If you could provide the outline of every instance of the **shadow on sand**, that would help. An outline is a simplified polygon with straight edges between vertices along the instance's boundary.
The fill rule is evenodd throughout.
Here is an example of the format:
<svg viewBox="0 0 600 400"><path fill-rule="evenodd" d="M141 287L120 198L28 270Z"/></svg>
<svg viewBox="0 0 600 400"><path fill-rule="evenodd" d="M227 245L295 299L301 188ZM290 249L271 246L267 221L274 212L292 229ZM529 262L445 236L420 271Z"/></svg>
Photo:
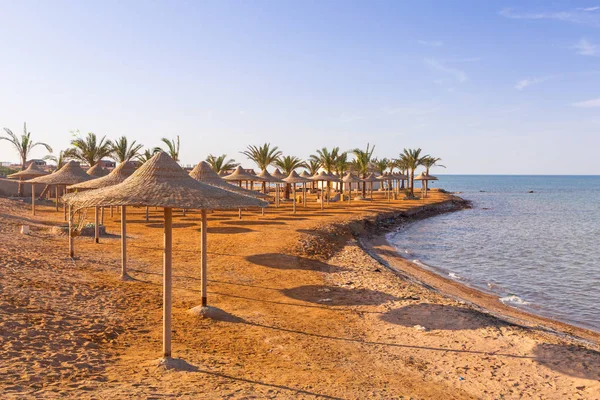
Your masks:
<svg viewBox="0 0 600 400"><path fill-rule="evenodd" d="M186 228L196 226L199 224L195 223L173 223L171 228ZM151 228L164 228L164 223L150 223L146 224L146 227Z"/></svg>
<svg viewBox="0 0 600 400"><path fill-rule="evenodd" d="M538 363L557 372L578 378L588 379L597 381L600 380L600 354L599 352L575 345L566 345L542 343L537 345L534 350L535 360Z"/></svg>
<svg viewBox="0 0 600 400"><path fill-rule="evenodd" d="M428 330L473 330L490 326L495 326L497 327L507 325L505 322L488 315L470 309L446 305L420 303L422 304L415 304L392 310L382 315L380 319L389 323L410 327L417 325L423 326Z"/></svg>
<svg viewBox="0 0 600 400"><path fill-rule="evenodd" d="M316 260L278 253L266 253L264 254L259 254L246 257L249 262L266 267L283 270L305 270L332 273L344 271L347 269L330 265Z"/></svg>
<svg viewBox="0 0 600 400"><path fill-rule="evenodd" d="M210 234L239 234L246 233L255 232L255 230L248 228L231 226L231 227L227 226L211 227L209 226L207 229L207 233ZM201 229L198 229L198 232L201 232Z"/></svg>
<svg viewBox="0 0 600 400"><path fill-rule="evenodd" d="M280 291L285 295L293 299L320 304L332 306L378 305L391 301L401 300L393 296L379 291L364 289L353 289L321 285L307 285Z"/></svg>
<svg viewBox="0 0 600 400"><path fill-rule="evenodd" d="M256 221L248 220L236 220L238 221L232 220L234 221L223 221L222 224L232 225L249 226L271 225L283 225L286 223L285 222L270 220L260 220Z"/></svg>

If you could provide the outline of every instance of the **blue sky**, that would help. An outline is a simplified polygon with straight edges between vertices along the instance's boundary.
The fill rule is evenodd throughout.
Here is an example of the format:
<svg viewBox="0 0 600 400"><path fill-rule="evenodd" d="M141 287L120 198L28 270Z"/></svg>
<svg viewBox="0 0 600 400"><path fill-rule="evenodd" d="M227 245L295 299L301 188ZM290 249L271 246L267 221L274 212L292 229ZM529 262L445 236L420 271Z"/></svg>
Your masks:
<svg viewBox="0 0 600 400"><path fill-rule="evenodd" d="M149 1L0 1L2 61L0 65L0 125L20 133L24 120L37 140L48 142L56 151L68 147L71 129L115 138L124 134L151 148L158 145L161 137L182 137L182 164L195 164L209 154L226 154L253 167L239 152L249 144L273 143L286 154L307 158L318 147L340 146L343 150L375 144L377 157L396 157L404 147L418 147L442 159L447 168L439 173L512 174L600 174L596 153L600 145L600 1L563 2L559 1L264 1L167 2ZM6 142L0 142L0 160L18 159Z"/></svg>

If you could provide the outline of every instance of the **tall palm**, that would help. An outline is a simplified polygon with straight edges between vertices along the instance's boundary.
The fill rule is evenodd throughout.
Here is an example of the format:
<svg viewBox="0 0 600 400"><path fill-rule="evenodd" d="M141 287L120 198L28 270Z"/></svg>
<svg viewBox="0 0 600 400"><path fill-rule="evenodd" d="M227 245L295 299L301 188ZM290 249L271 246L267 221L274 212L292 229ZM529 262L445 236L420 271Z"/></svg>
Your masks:
<svg viewBox="0 0 600 400"><path fill-rule="evenodd" d="M147 149L142 153L141 153L136 156L136 160L142 164L146 162L152 158L156 153L157 151L161 151L161 149L159 148L156 148L152 149Z"/></svg>
<svg viewBox="0 0 600 400"><path fill-rule="evenodd" d="M128 140L125 136L121 136L112 144L111 151L111 156L115 161L120 162L130 161L138 156L143 146L142 144L137 144L135 140L129 145Z"/></svg>
<svg viewBox="0 0 600 400"><path fill-rule="evenodd" d="M16 135L9 128L3 128L8 137L0 136L0 140L5 140L11 143L16 149L18 151L21 162L21 170L25 169L28 156L32 149L38 146L44 146L48 152L52 152L52 148L48 144L40 142L33 142L31 138L31 132L27 132L26 123L24 123L23 132L20 136ZM21 198L23 195L23 188L20 180L18 186L18 194Z"/></svg>
<svg viewBox="0 0 600 400"><path fill-rule="evenodd" d="M318 173L319 169L321 168L321 164L320 161L312 159L308 159L306 163L306 168L307 168L310 175L314 175ZM311 189L314 190L316 182L314 181L312 182L311 183Z"/></svg>
<svg viewBox="0 0 600 400"><path fill-rule="evenodd" d="M180 147L180 138L178 134L175 141L175 139L162 138L161 140L167 147L166 151L169 155L174 161L178 162L180 161L179 157ZM154 147L154 154L158 151L163 151L163 149L159 147Z"/></svg>
<svg viewBox="0 0 600 400"><path fill-rule="evenodd" d="M336 161L340 154L338 153L340 152L339 147L335 147L330 150L325 147L316 151L316 154L311 155L310 159L320 162L321 166L328 174L334 171L336 165ZM327 188L329 192L331 186L331 182L327 180Z"/></svg>
<svg viewBox="0 0 600 400"><path fill-rule="evenodd" d="M444 165L438 164L439 161L441 161L441 158L428 155L422 158L422 164L425 168L426 169L425 174L429 176L429 171L432 167L436 166L446 168ZM428 185L429 187L429 183L427 180L423 181L425 185L425 196L427 195Z"/></svg>
<svg viewBox="0 0 600 400"><path fill-rule="evenodd" d="M280 168L285 175L291 174L295 169L307 166L306 165L305 162L299 158L294 156L286 156L280 157L274 161L274 165ZM289 199L290 191L291 187L290 184L286 184L285 189L285 193L284 195L286 199Z"/></svg>
<svg viewBox="0 0 600 400"><path fill-rule="evenodd" d="M65 156L66 150L60 150L58 156L51 155L47 155L42 159L52 161L57 164L56 165L56 170L57 170L63 167L65 163L68 159L69 158Z"/></svg>
<svg viewBox="0 0 600 400"><path fill-rule="evenodd" d="M223 171L227 171L235 168L240 164L236 163L234 159L227 159L227 155L223 154L219 156L215 156L210 153L206 159L206 162L210 165L214 172L218 174Z"/></svg>
<svg viewBox="0 0 600 400"><path fill-rule="evenodd" d="M79 131L74 132L75 138L71 140L71 145L72 147L66 150L64 156L83 162L87 163L90 167L94 165L103 158L109 156L112 150L112 142L104 136L99 140L95 133L90 132L84 137L80 135Z"/></svg>
<svg viewBox="0 0 600 400"><path fill-rule="evenodd" d="M399 159L404 160L408 172L410 177L409 185L410 189L411 196L414 196L414 178L415 170L423 163L423 159L427 156L421 156L421 149L407 149L405 148L401 154Z"/></svg>
<svg viewBox="0 0 600 400"><path fill-rule="evenodd" d="M261 146L255 146L251 145L247 146L247 150L240 152L247 156L250 160L254 161L261 171L266 169L269 166L275 163L275 162L283 153L275 146L271 147L271 143L266 143ZM263 192L266 192L266 182L263 182L262 185Z"/></svg>
<svg viewBox="0 0 600 400"><path fill-rule="evenodd" d="M372 163L375 169L379 174L383 175L390 165L390 160L386 158L382 158L382 159L375 158Z"/></svg>
<svg viewBox="0 0 600 400"><path fill-rule="evenodd" d="M335 165L335 171L340 178L341 179L349 169L351 164L348 159L348 153L344 152L337 157ZM344 185L342 181L340 184L341 185L340 190L343 194L344 189Z"/></svg>
<svg viewBox="0 0 600 400"><path fill-rule="evenodd" d="M351 151L355 158L353 165L356 170L364 180L367 176L371 163L375 146L370 147L370 145L368 142L366 149L362 150L357 148ZM363 181L362 188L362 193L363 197L366 196L366 186Z"/></svg>

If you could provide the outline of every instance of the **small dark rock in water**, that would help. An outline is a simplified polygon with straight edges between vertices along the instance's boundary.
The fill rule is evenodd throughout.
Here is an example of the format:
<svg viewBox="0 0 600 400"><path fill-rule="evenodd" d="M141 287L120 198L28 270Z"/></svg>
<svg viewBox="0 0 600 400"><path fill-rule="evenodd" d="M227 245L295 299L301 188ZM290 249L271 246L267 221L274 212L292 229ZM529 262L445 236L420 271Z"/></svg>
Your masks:
<svg viewBox="0 0 600 400"><path fill-rule="evenodd" d="M532 190L528 191L528 193L535 193L533 192L535 191Z"/></svg>

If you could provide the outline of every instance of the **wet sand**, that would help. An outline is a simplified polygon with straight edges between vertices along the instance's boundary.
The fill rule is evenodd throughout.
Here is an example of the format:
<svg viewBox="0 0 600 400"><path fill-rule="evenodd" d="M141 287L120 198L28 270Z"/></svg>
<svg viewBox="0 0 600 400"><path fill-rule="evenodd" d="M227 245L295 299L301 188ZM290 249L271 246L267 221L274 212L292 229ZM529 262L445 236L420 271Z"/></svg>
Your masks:
<svg viewBox="0 0 600 400"><path fill-rule="evenodd" d="M335 203L321 212L315 201L292 216L290 204L266 212L248 211L240 221L235 211L209 214L208 239L209 304L223 310L217 320L196 318L186 311L199 304L200 213L174 211L173 356L180 359L177 369L166 370L156 365L161 350L162 304L162 212L151 208L151 222L144 221L144 209L131 209L128 218L128 249L130 272L136 281L120 282L119 214L104 213L108 235L95 245L89 236L75 239L76 260L67 259L67 238L51 234L49 229L63 218L48 205L39 208L37 217L30 217L28 204L0 198L0 389L3 398L64 397L89 398L154 398L179 396L183 398L422 398L426 399L501 398L600 399L600 357L597 342L588 344L538 328L539 323L528 325L483 313L448 289L449 297L429 281L430 289L417 282L426 280L407 269L405 280L375 260L360 247L362 243L396 268L403 267L373 235L373 219L377 214L416 210L425 204L448 200L447 195L435 192L427 201L383 201L354 203L350 209ZM32 232L28 237L18 234L21 224L30 224Z"/></svg>

